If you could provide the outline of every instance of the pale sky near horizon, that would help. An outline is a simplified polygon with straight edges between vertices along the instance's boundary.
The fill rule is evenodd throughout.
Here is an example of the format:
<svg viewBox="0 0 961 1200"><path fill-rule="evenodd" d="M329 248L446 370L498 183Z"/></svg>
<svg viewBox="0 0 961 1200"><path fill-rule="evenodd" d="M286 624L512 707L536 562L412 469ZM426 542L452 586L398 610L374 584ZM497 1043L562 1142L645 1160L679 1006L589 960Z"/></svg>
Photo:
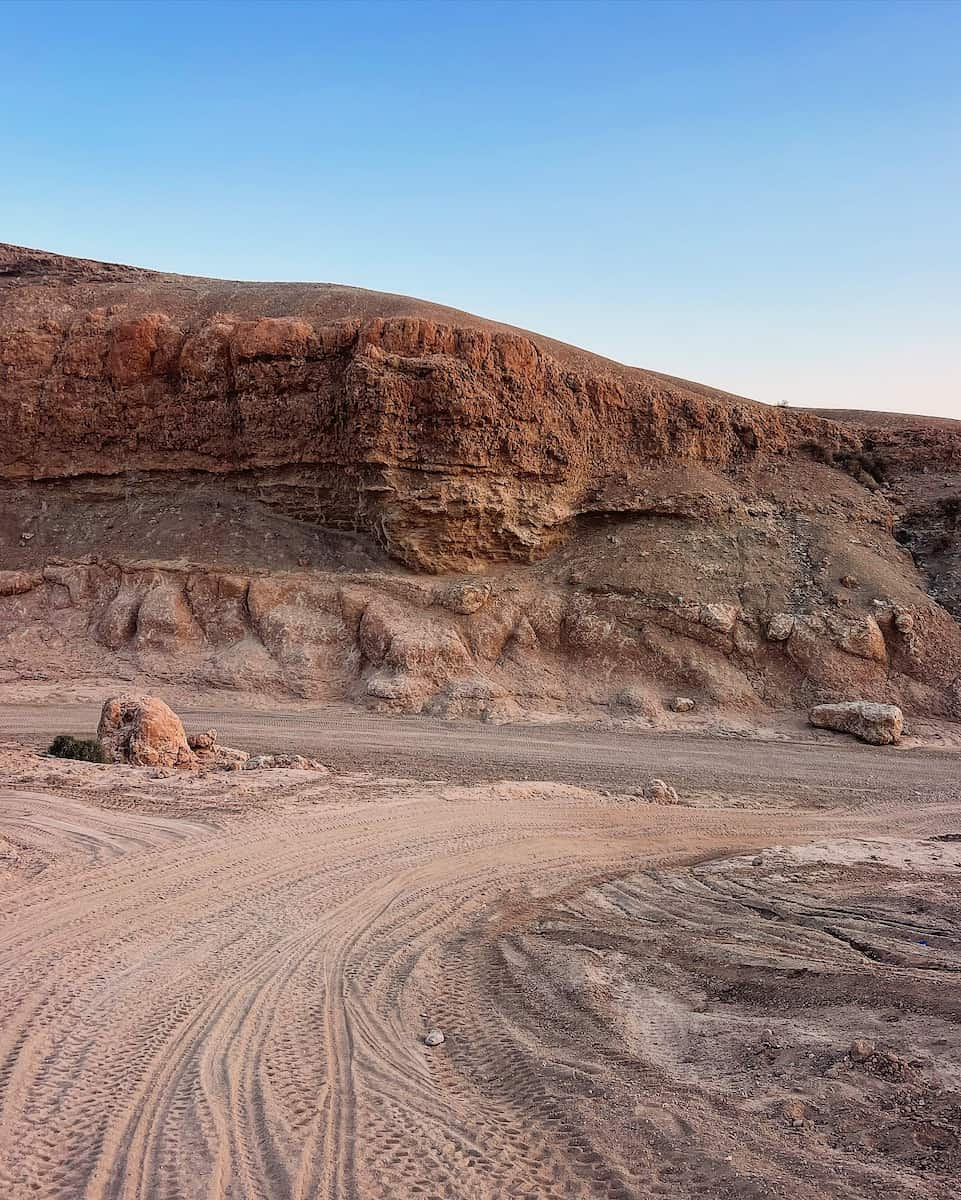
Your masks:
<svg viewBox="0 0 961 1200"><path fill-rule="evenodd" d="M626 362L693 379L769 402L961 415L961 3L807 0L801 3L492 3L45 3L0 3L0 156L0 241L174 271L231 278L323 280L418 296L544 333Z"/></svg>

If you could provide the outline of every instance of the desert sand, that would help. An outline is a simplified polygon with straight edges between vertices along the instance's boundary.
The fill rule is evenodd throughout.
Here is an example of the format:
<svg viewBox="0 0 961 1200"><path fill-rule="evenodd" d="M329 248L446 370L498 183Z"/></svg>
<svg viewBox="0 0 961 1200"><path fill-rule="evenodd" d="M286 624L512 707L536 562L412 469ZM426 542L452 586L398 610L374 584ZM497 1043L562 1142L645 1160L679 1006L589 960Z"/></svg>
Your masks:
<svg viewBox="0 0 961 1200"><path fill-rule="evenodd" d="M352 733L358 758L368 724L367 771L334 744L337 771L180 772L45 759L17 733L0 748L0 1081L0 1194L13 1200L377 1198L795 1197L954 1196L958 1189L961 1093L958 906L961 895L961 812L956 753L862 747L850 741L787 743L606 734L565 745L563 733L360 717ZM653 773L668 778L681 794L676 806L641 798ZM240 714L250 738L270 736L269 717ZM422 1040L435 1027L445 1041L429 1049Z"/></svg>

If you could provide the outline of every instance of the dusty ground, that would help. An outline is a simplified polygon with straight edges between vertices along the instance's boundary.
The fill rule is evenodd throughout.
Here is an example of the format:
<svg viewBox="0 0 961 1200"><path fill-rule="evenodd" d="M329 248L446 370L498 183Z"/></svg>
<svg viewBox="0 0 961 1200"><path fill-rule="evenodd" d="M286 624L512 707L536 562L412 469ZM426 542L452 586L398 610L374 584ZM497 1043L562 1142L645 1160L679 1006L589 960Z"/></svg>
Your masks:
<svg viewBox="0 0 961 1200"><path fill-rule="evenodd" d="M499 729L339 716L319 729L314 714L195 713L229 739L326 752L342 773L266 772L197 777L43 760L23 744L27 708L0 711L0 874L0 1196L21 1198L337 1198L800 1197L955 1197L961 1177L961 997L961 794L955 753L868 749L849 742L768 743L583 729ZM680 806L649 805L635 793L655 774L679 786ZM90 731L85 710L52 711L55 727ZM445 1045L429 1051L420 1039L434 1025L446 1032Z"/></svg>
<svg viewBox="0 0 961 1200"><path fill-rule="evenodd" d="M255 752L279 750L313 754L340 770L451 780L537 779L627 789L654 775L669 773L687 786L710 791L766 787L780 797L786 783L826 789L828 795L840 785L848 800L853 789L871 797L879 789L901 788L906 797L935 779L948 786L955 783L961 723L910 718L901 747L880 752L834 732L814 729L800 713L771 714L767 724L710 713L672 714L673 727L655 732L640 722L606 719L576 723L545 715L546 723L485 724L473 721L373 715L350 705L270 702L267 708L263 696L167 690L161 694L183 718L189 733L215 726L222 742ZM20 685L0 686L0 732L15 734L41 750L58 732L93 737L104 697L138 687L113 680L98 687L72 685L55 691ZM776 753L746 751L744 743L780 742ZM29 697L31 702L11 702L9 696ZM892 754L899 765L892 778Z"/></svg>

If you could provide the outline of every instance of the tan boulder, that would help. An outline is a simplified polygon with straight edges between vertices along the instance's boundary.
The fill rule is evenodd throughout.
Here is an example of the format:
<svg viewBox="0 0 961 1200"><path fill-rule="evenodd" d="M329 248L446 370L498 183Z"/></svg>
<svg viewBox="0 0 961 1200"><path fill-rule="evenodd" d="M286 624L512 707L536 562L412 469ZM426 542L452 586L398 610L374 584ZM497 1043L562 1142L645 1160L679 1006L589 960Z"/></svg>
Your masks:
<svg viewBox="0 0 961 1200"><path fill-rule="evenodd" d="M196 643L202 640L201 632L180 587L168 580L159 578L144 595L137 612L134 645L139 650L177 651L186 645Z"/></svg>
<svg viewBox="0 0 961 1200"><path fill-rule="evenodd" d="M437 603L452 612L463 615L470 615L476 613L487 604L491 597L492 589L490 582L477 583L464 581L452 584L438 593Z"/></svg>
<svg viewBox="0 0 961 1200"><path fill-rule="evenodd" d="M369 705L378 711L389 711L409 713L418 713L422 711L430 693L432 685L428 679L401 671L395 672L384 669L374 672L366 681L366 694Z"/></svg>
<svg viewBox="0 0 961 1200"><path fill-rule="evenodd" d="M767 638L772 641L787 641L795 630L795 618L788 613L775 613L767 625Z"/></svg>
<svg viewBox="0 0 961 1200"><path fill-rule="evenodd" d="M247 771L254 771L264 769L289 769L310 771L326 775L330 774L329 769L317 760L294 754L283 753L279 754L264 754L248 757L243 769Z"/></svg>
<svg viewBox="0 0 961 1200"><path fill-rule="evenodd" d="M903 714L898 706L859 700L849 702L820 704L810 710L809 718L812 725L851 734L864 742L876 745L896 744L900 739L903 727Z"/></svg>
<svg viewBox="0 0 961 1200"><path fill-rule="evenodd" d="M675 805L679 803L679 797L675 788L660 778L653 778L644 789L643 794L646 799L654 803Z"/></svg>
<svg viewBox="0 0 961 1200"><path fill-rule="evenodd" d="M188 744L191 750L195 752L197 764L201 769L212 768L231 771L244 769L250 756L248 752L236 748L220 745L217 740L217 730L209 729L201 733L188 735Z"/></svg>
<svg viewBox="0 0 961 1200"><path fill-rule="evenodd" d="M732 633L737 622L740 611L739 607L733 604L719 603L711 603L700 606L698 615L699 623L706 628L726 634Z"/></svg>
<svg viewBox="0 0 961 1200"><path fill-rule="evenodd" d="M468 670L471 665L471 656L457 629L441 620L428 617L418 610L379 599L367 606L360 623L358 642L363 657L373 665L391 668L397 672L436 678L458 671Z"/></svg>
<svg viewBox="0 0 961 1200"><path fill-rule="evenodd" d="M138 615L142 599L141 595L122 586L103 611L96 634L98 640L112 650L118 650L133 638L137 631Z"/></svg>
<svg viewBox="0 0 961 1200"><path fill-rule="evenodd" d="M445 718L476 717L487 720L494 720L506 714L511 708L510 698L505 695L503 689L483 677L474 676L468 678L452 680L429 700L425 710L431 715Z"/></svg>
<svg viewBox="0 0 961 1200"><path fill-rule="evenodd" d="M215 769L227 771L235 771L245 769L250 756L248 752L232 747L216 744L210 747L197 751L198 766L203 769Z"/></svg>
<svg viewBox="0 0 961 1200"><path fill-rule="evenodd" d="M197 766L197 758L189 745L182 721L165 703L157 697L123 695L107 699L103 707L98 730L98 739L107 754L116 762L138 765L191 768Z"/></svg>
<svg viewBox="0 0 961 1200"><path fill-rule="evenodd" d="M894 609L893 620L894 626L898 632L907 635L912 633L915 628L915 620L913 614L909 611L902 608Z"/></svg>
<svg viewBox="0 0 961 1200"><path fill-rule="evenodd" d="M883 634L876 620L871 615L847 620L840 618L831 623L835 644L845 652L860 658L882 663L887 661L887 650Z"/></svg>

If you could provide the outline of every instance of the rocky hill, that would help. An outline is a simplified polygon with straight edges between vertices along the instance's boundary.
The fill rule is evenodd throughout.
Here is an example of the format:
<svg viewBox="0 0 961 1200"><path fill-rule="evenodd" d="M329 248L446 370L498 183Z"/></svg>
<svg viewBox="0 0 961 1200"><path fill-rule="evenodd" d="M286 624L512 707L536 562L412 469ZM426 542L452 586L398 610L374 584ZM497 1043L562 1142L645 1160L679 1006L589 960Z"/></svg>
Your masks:
<svg viewBox="0 0 961 1200"><path fill-rule="evenodd" d="M799 705L856 694L931 715L961 717L961 572L961 423L775 408L657 373L629 368L538 336L425 302L331 285L238 283L177 276L0 246L0 663L6 678L140 674L201 684L364 701L378 707L502 718L527 710L599 704L660 719L666 698L683 690L707 709Z"/></svg>

